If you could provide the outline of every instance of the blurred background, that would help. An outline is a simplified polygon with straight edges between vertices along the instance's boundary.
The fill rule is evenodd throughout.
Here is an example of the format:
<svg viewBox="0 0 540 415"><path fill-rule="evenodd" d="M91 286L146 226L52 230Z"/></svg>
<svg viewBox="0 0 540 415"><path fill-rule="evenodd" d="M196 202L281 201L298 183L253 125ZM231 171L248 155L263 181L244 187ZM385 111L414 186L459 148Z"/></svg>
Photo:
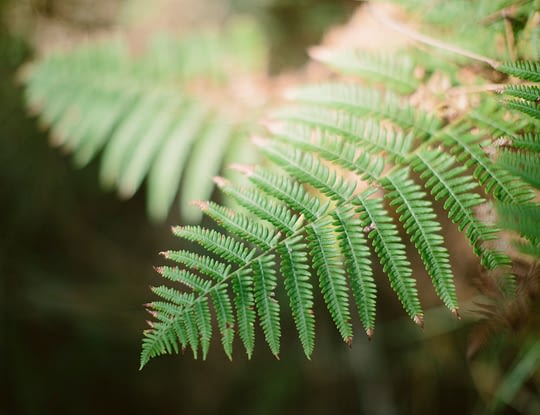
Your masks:
<svg viewBox="0 0 540 415"><path fill-rule="evenodd" d="M231 363L214 341L207 361L194 361L190 355L161 357L150 362L141 373L138 369L141 335L147 317L142 305L152 299L148 286L160 284L152 266L163 262L157 253L170 248L180 249L178 241L170 234L170 225L180 223L178 212L172 212L165 223L151 224L145 210L145 190L139 191L130 201L124 201L99 187L97 161L76 171L70 158L49 146L49 134L25 108L22 86L17 82L22 65L54 49L74 47L82 41L124 30L136 41L155 31L166 29L185 34L204 26L221 23L239 13L251 15L261 28L269 44L268 75L297 70L307 62L306 48L319 42L327 30L348 20L359 3L351 0L222 0L202 1L172 0L0 0L0 414L122 414L171 413L196 414L315 414L343 413L366 414L419 414L482 413L506 367L512 364L518 341L503 332L492 341L482 341L484 347L472 357L467 355L475 334L469 318L457 322L450 313L436 307L437 302L429 300L424 332L409 322L392 294L381 292L377 332L371 343L359 332L351 349L343 344L324 312L318 312L318 337L312 361L306 361L291 323L285 320L281 360L276 361L264 345L260 332L253 359L249 362L238 347ZM462 246L449 229L447 236L451 253L459 259L460 297L467 299L478 268L474 259L462 256ZM518 409L506 408L507 413L521 413Z"/></svg>

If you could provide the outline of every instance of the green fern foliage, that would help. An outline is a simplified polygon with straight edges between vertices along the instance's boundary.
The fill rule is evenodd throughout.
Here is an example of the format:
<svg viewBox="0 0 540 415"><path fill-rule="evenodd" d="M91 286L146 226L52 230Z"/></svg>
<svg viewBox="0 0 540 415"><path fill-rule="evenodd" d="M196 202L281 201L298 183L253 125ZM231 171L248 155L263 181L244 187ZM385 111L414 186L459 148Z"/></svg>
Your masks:
<svg viewBox="0 0 540 415"><path fill-rule="evenodd" d="M509 205L527 206L535 195L525 175L490 158L485 139L499 133L522 143L523 148L536 148L539 139L524 122L512 122L494 117L490 97L484 95L452 113L443 110L453 102L445 93L426 97L432 105L425 105L414 90L421 82L413 75L422 64L413 53L405 59L316 51L314 56L334 68L360 79L295 87L286 94L289 104L273 112L265 133L252 139L271 165L267 166L234 165L247 179L247 186L240 186L220 177L214 179L220 189L240 206L235 212L211 202L197 202L203 213L213 220L212 230L191 227L175 228L178 237L202 245L203 253L169 252L168 258L181 264L180 268L199 276L184 292L173 291L181 298L169 297L170 308L163 308L160 301L147 304L150 311L159 315L144 338L141 367L152 357L188 347L205 357L209 335L206 306L217 290L228 296L237 313L215 310L226 355L231 357L231 335L239 336L249 358L253 355L257 320L271 353L278 356L282 319L292 316L305 355L310 358L315 346L317 300L318 296L344 342L350 345L354 338L356 313L368 338L374 335L377 304L377 289L383 281L374 282L373 257L380 263L389 284L409 318L422 327L424 320L419 280L422 276L413 270L406 246L414 246L437 295L450 311L459 316L459 306L450 255L445 245L441 215L445 215L465 237L484 268L509 275L511 259L495 247L500 229L477 216L477 210L492 200ZM456 80L454 68L431 62L429 73ZM193 335L181 337L168 327L177 324ZM388 81L391 90L381 89ZM473 82L489 82L480 78Z"/></svg>
<svg viewBox="0 0 540 415"><path fill-rule="evenodd" d="M344 73L373 80L396 92L406 94L414 92L420 84L420 82L415 75L415 62L408 54L396 55L368 54L353 50L346 50L337 52L318 48L314 48L310 50L310 56L316 60L326 64L331 67Z"/></svg>
<svg viewBox="0 0 540 415"><path fill-rule="evenodd" d="M537 127L532 131L510 137L499 137L494 141L499 148L497 156L498 163L512 173L535 188L540 190L540 138ZM522 252L540 259L540 231L538 225L540 218L540 203L530 202L520 204L502 203L496 204L502 226L517 233L522 239L517 245ZM535 121L540 121L539 103L540 99L540 85L522 85L518 84L505 87L504 95L511 98L504 101L506 107L524 113ZM507 62L501 70L522 80L540 82L540 66L537 62L527 61Z"/></svg>
<svg viewBox="0 0 540 415"><path fill-rule="evenodd" d="M516 77L521 79L530 81L535 82L540 82L540 62L528 61L519 61L515 62L506 62L500 65L497 69L502 72Z"/></svg>
<svg viewBox="0 0 540 415"><path fill-rule="evenodd" d="M440 234L441 227L436 220L436 215L431 203L418 184L409 178L409 172L406 168L387 175L383 181L383 186L389 192L385 195L391 201L389 205L396 206L396 212L401 215L399 219L403 223L403 227L410 236L421 256L427 271L431 278L436 291L443 303L456 314L458 307L457 298L447 249L443 246L443 238Z"/></svg>
<svg viewBox="0 0 540 415"><path fill-rule="evenodd" d="M52 143L72 153L76 165L81 167L101 155L101 182L108 188L115 187L123 198L129 198L147 181L148 212L152 219L163 220L178 196L183 217L193 222L201 213L187 203L192 199L207 199L212 191L210 178L217 174L224 160L230 158L229 151L236 151L243 131L251 122L244 112L233 113L223 104L231 100L241 102L236 91L255 83L254 79L264 70L263 41L255 26L250 21L238 20L221 32L207 32L180 39L163 35L155 37L143 53L131 51L128 40L119 37L95 43L70 51L53 54L34 63L25 81L27 103L43 124L51 128ZM251 103L246 103L252 115L256 113Z"/></svg>

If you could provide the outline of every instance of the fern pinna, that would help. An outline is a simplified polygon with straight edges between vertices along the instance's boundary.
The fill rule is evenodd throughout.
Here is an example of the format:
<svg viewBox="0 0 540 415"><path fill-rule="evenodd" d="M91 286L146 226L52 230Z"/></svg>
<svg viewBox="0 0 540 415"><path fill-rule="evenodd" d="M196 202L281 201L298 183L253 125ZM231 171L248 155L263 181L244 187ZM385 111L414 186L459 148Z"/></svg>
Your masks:
<svg viewBox="0 0 540 415"><path fill-rule="evenodd" d="M540 189L540 133L538 133L538 123L540 119L540 62L520 61L502 65L500 70L519 79L532 82L532 84L521 84L509 85L502 91L507 98L504 103L507 107L521 112L528 121L536 124L536 128L532 131L519 134L501 134L494 142L499 148L497 161L508 170L530 184L537 189ZM517 233L521 239L518 244L518 248L524 253L536 258L540 258L540 229L538 225L540 218L540 203L532 202L517 205L503 202L498 202L497 207L502 226Z"/></svg>
<svg viewBox="0 0 540 415"><path fill-rule="evenodd" d="M219 226L211 230L196 226L173 228L176 235L200 245L206 253L167 251L163 255L181 265L156 268L160 275L186 288L181 290L160 286L153 290L162 299L146 305L154 320L144 334L141 368L154 356L191 349L195 357L207 355L213 331L211 316L213 309L225 354L231 359L234 335L238 334L248 355L253 354L256 320L260 324L267 344L274 355L279 356L281 330L280 321L287 309L276 293L279 285L283 286L300 341L307 358L313 353L315 337L314 297L319 291L342 339L349 345L353 340L352 309L354 304L368 338L373 335L375 326L377 286L373 277L372 248L405 311L415 323L423 325L423 311L411 265L405 250L406 242L399 231L401 226L415 247L441 301L457 316L459 308L450 261L433 203L440 200L448 217L465 236L484 267L490 270L499 268L509 276L510 257L491 246L499 230L475 217L475 209L486 202L487 197L506 203L524 204L534 196L526 183L497 165L486 153L484 139L500 131L514 131L523 125L500 120L492 122L487 105L481 104L473 111L452 116L435 111L427 111L412 103L411 94L424 81L414 76L419 64L374 56L346 55L323 53L324 61L334 68L344 67L364 81L362 86L352 82L305 86L288 93L293 104L274 113L268 125L268 136L253 139L272 163L270 167L234 165L250 182L249 187L240 187L222 178L215 180L223 192L241 207L234 211L212 202L196 202L201 210ZM378 88L381 75L393 77L397 92ZM374 65L393 64L402 71L389 69L372 78Z"/></svg>

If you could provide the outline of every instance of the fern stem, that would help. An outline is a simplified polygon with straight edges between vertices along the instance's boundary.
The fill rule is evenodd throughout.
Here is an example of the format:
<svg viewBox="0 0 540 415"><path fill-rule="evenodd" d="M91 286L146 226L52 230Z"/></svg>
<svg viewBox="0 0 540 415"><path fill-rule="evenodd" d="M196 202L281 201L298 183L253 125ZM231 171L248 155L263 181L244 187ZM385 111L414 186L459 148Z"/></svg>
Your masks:
<svg viewBox="0 0 540 415"><path fill-rule="evenodd" d="M371 2L367 2L366 5L368 10L373 17L382 24L395 31L411 39L421 43L459 55L478 61L485 63L492 67L493 69L497 69L502 63L490 58L450 44L448 44L420 33L392 19L386 15L380 12L377 8L372 6Z"/></svg>

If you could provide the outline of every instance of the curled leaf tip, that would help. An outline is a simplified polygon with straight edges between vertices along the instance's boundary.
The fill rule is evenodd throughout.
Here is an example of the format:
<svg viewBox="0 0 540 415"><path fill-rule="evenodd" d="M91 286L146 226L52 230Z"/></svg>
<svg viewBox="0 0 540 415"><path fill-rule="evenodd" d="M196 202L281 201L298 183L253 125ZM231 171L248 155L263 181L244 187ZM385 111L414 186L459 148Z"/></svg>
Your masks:
<svg viewBox="0 0 540 415"><path fill-rule="evenodd" d="M148 320L146 320L146 324L147 323L149 327L153 329L154 327L154 323L152 321Z"/></svg>
<svg viewBox="0 0 540 415"><path fill-rule="evenodd" d="M461 320L461 316L458 309L457 308L453 308L451 311L458 320Z"/></svg>
<svg viewBox="0 0 540 415"><path fill-rule="evenodd" d="M424 327L424 319L422 315L415 315L413 319L414 323L416 324L423 329Z"/></svg>
<svg viewBox="0 0 540 415"><path fill-rule="evenodd" d="M169 258L170 253L168 252L170 251L163 251L158 254L166 258Z"/></svg>
<svg viewBox="0 0 540 415"><path fill-rule="evenodd" d="M353 338L354 337L350 336L345 339L345 342L350 349L352 346Z"/></svg>
<svg viewBox="0 0 540 415"><path fill-rule="evenodd" d="M156 272L160 274L163 274L164 268L161 266L155 266L153 267Z"/></svg>

